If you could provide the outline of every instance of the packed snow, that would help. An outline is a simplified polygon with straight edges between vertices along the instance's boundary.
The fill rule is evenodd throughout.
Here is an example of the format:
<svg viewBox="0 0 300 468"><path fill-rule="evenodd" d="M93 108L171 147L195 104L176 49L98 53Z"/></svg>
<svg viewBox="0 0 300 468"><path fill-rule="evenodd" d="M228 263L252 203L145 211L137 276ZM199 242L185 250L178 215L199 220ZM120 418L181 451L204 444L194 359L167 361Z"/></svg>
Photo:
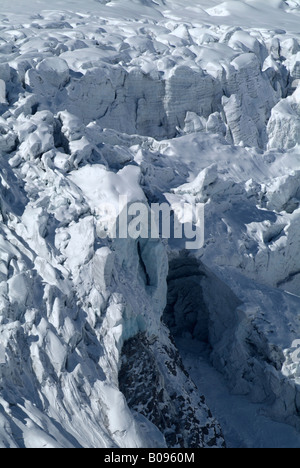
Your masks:
<svg viewBox="0 0 300 468"><path fill-rule="evenodd" d="M42 1L1 0L0 24L0 447L40 448L217 447L295 447L300 445L300 248L300 31L300 2L296 0L185 0L62 0ZM120 197L126 196L129 204L142 201L148 208L153 203L205 205L205 247L187 252L184 239L105 238L98 234L108 231L109 207L117 213Z"/></svg>

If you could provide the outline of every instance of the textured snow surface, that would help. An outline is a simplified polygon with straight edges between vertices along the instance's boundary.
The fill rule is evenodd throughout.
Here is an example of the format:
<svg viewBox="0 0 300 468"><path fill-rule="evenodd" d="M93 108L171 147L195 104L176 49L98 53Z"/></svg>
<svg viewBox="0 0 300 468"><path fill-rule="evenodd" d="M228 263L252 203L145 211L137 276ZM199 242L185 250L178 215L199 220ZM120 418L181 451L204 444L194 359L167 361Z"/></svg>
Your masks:
<svg viewBox="0 0 300 468"><path fill-rule="evenodd" d="M224 426L225 441L230 446L267 446L271 440L279 446L300 445L300 363L297 352L300 342L300 87L300 6L297 0L192 1L144 0L67 0L41 1L1 0L0 31L0 447L224 447L224 438L216 416ZM106 228L105 205L118 203L118 195L127 195L129 202L205 203L205 247L198 251L184 252L185 240L100 239L98 234ZM241 408L241 416L220 409L221 402ZM253 419L252 403L265 415ZM227 390L222 401L214 383ZM202 393L206 394L214 414L209 409ZM204 364L202 347L209 351ZM208 378L202 389L201 373ZM280 437L281 430L291 437Z"/></svg>

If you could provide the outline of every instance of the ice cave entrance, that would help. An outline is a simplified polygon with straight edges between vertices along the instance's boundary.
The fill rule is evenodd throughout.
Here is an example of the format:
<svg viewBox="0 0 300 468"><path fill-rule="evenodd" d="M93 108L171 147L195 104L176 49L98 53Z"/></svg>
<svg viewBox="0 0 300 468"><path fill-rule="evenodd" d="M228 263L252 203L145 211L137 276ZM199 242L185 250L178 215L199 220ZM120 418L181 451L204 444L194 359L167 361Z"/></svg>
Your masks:
<svg viewBox="0 0 300 468"><path fill-rule="evenodd" d="M163 316L163 320L170 330L174 338L191 338L209 344L209 312L203 296L202 281L207 276L201 267L201 263L194 257L187 253L183 253L178 257L172 259L169 264L167 304Z"/></svg>

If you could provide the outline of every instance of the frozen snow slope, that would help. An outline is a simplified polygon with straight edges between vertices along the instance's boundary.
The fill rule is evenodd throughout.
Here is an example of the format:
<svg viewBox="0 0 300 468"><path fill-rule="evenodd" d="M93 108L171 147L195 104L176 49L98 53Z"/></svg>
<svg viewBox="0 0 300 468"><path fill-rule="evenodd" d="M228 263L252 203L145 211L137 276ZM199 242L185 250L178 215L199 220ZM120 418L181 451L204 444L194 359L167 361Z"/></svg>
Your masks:
<svg viewBox="0 0 300 468"><path fill-rule="evenodd" d="M280 443L287 440L278 436L278 429L289 423L290 445L295 447L300 426L300 362L298 355L300 332L300 138L300 101L298 83L300 76L300 6L298 0L239 1L95 0L53 0L50 11L47 1L1 0L0 23L0 436L0 447L224 447L222 430L206 404L198 378L195 386L180 357L180 343L201 342L210 350L210 362L224 376L232 392L260 405L267 417L281 423L267 425ZM205 203L205 245L201 250L186 252L180 240L100 239L99 232L106 228L105 203L117 203L119 195L127 195L129 202ZM254 422L238 440L238 445L257 446ZM215 374L197 364L197 353L187 357L185 348L182 352L191 371L202 369L213 381ZM238 424L235 413L223 430ZM212 406L224 421L218 403ZM169 332L178 340L179 352ZM210 393L210 384L202 388Z"/></svg>

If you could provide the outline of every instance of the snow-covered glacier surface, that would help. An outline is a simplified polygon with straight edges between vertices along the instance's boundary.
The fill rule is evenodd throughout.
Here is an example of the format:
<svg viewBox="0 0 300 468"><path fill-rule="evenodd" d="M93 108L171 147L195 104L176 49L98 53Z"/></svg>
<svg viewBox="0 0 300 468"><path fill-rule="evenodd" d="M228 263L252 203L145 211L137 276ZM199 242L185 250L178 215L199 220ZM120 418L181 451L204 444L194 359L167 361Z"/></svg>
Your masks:
<svg viewBox="0 0 300 468"><path fill-rule="evenodd" d="M221 2L217 0L85 0L67 0L41 1L1 0L0 17L0 447L114 447L300 447L300 88L300 1L252 0ZM109 238L98 235L106 229L106 207L118 204L119 197L126 195L129 203L205 204L205 247L187 252L184 239Z"/></svg>

